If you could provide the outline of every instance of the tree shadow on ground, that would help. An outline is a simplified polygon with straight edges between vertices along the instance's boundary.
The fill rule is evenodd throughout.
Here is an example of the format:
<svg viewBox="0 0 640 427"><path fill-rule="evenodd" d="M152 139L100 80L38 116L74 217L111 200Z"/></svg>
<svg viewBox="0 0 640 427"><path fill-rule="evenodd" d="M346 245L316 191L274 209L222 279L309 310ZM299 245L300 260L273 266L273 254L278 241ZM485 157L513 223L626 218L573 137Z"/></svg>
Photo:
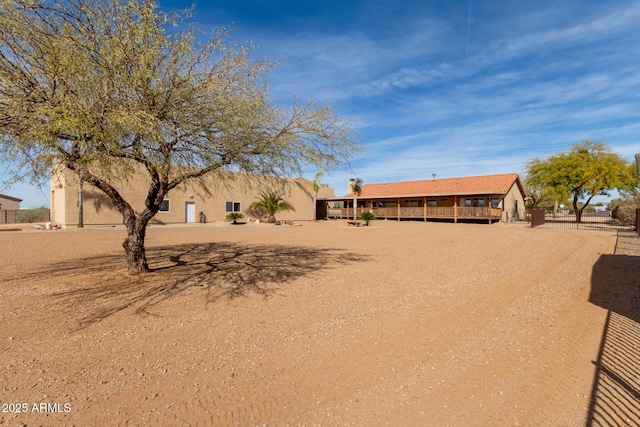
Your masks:
<svg viewBox="0 0 640 427"><path fill-rule="evenodd" d="M640 236L631 232L619 232L614 255L602 255L593 267L590 302L609 310L603 332L596 368L586 426L631 425L640 425L640 255Z"/></svg>
<svg viewBox="0 0 640 427"><path fill-rule="evenodd" d="M124 310L133 309L135 313L153 314L150 310L159 304L189 291L202 292L209 303L225 298L232 299L254 294L268 297L288 283L303 277L321 277L324 271L343 265L366 261L365 256L336 249L273 245L222 243L187 244L146 249L152 272L138 276L127 275L123 254L95 257L58 263L52 268L31 273L35 276L47 275L48 279L69 279L74 284L73 288L54 294L53 298L77 313L79 330Z"/></svg>

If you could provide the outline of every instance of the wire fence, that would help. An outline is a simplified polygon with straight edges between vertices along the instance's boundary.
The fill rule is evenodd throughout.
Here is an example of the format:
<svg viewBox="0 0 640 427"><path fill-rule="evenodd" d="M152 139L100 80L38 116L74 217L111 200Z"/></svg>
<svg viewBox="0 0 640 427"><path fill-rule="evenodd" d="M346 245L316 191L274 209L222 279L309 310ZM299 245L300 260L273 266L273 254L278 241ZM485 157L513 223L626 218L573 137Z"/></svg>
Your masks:
<svg viewBox="0 0 640 427"><path fill-rule="evenodd" d="M50 210L46 208L38 208L34 209L28 209L12 210L0 209L0 224L10 224L27 223L44 222L49 221L50 215Z"/></svg>
<svg viewBox="0 0 640 427"><path fill-rule="evenodd" d="M629 210L613 212L608 210L588 213L577 210L561 210L554 212L550 210L535 209L527 212L527 220L531 223L531 227L542 228L578 229L587 230L623 230L632 231L637 230L638 218L638 210Z"/></svg>

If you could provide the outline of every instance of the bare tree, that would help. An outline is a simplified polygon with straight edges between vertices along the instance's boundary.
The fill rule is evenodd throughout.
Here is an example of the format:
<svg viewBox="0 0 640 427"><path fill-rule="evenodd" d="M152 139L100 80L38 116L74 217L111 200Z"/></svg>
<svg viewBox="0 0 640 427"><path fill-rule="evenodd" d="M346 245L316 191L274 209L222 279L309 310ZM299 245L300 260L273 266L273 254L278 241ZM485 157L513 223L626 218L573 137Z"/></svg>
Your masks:
<svg viewBox="0 0 640 427"><path fill-rule="evenodd" d="M147 224L156 214L169 190L188 182L203 186L207 174L230 170L279 176L293 176L309 165L330 169L345 163L358 147L353 129L327 106L294 103L289 109L280 108L269 100L265 75L272 65L266 61L251 59L251 49L229 42L227 29L216 29L208 43L199 42L197 29L184 23L193 10L166 14L151 0L62 0L58 2L34 2L30 0L12 0L0 4L0 151L5 158L17 163L14 179L45 179L54 164L74 171L81 181L102 191L122 214L128 237L123 242L130 274L149 271L144 245ZM143 210L137 213L117 189L117 183L125 181L142 168L149 181Z"/></svg>

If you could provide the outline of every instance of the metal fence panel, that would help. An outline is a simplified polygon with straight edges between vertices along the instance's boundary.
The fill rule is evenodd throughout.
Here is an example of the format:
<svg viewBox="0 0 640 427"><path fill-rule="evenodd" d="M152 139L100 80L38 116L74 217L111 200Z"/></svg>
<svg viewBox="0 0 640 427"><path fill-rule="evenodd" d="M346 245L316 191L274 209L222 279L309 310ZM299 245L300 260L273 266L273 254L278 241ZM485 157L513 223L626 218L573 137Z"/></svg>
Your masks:
<svg viewBox="0 0 640 427"><path fill-rule="evenodd" d="M637 216L637 211L625 215L613 216L611 211L592 212L588 213L571 210L561 210L555 213L550 210L544 212L543 218L540 210L532 210L527 213L527 217L530 222L532 227L541 228L577 229L588 230L636 230Z"/></svg>
<svg viewBox="0 0 640 427"><path fill-rule="evenodd" d="M37 222L44 222L49 221L50 215L50 209L39 208L37 209L8 210L4 209L0 210L0 224L32 223Z"/></svg>

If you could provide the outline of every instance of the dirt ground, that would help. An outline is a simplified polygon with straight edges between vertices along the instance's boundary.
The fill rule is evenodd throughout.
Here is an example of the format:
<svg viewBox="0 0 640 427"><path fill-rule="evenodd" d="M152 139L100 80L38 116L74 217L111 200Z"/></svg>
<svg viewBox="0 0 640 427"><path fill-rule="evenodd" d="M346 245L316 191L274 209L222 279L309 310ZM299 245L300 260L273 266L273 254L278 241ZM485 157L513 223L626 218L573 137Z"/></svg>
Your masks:
<svg viewBox="0 0 640 427"><path fill-rule="evenodd" d="M206 224L150 227L147 234L147 256L153 272L142 277L128 277L121 243L125 236L122 227L97 227L84 229L0 231L0 425L170 425L315 426L339 425L522 426L640 425L640 238L634 234L617 235L615 231L536 230L520 224L456 224L380 221L367 228L348 227L345 221L327 221L296 226Z"/></svg>

